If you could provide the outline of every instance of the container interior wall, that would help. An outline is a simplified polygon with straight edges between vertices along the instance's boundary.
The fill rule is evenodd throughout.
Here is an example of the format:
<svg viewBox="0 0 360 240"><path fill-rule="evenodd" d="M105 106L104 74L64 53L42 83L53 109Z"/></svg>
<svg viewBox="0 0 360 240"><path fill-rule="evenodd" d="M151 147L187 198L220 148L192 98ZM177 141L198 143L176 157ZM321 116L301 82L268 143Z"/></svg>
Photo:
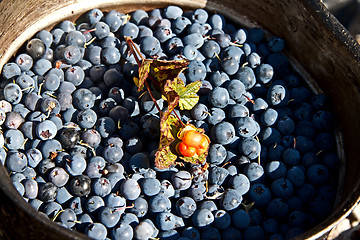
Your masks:
<svg viewBox="0 0 360 240"><path fill-rule="evenodd" d="M360 74L359 47L342 27L324 8L319 2L307 0L289 0L285 1L267 0L224 0L194 1L178 0L176 4L189 8L205 7L212 11L220 12L235 21L243 21L247 23L255 23L264 28L273 34L285 39L287 52L291 54L316 81L320 87L331 100L343 135L344 143L344 151L346 155L344 185L339 204L333 214L320 225L298 238L303 239L317 235L322 231L327 229L350 209L358 199L357 195L360 183L358 175L360 168L358 149L358 137L360 133L360 83L359 78ZM2 0L0 4L0 69L8 61L18 48L39 29L52 25L58 20L70 17L74 18L89 9L96 7L107 9L117 5L117 9L123 12L127 12L137 9L149 9L174 4L172 1L158 0L154 1L148 0L129 1L125 0L110 1L58 0L31 0L27 1L19 0ZM5 186L7 176L4 170L0 169L0 191L1 202L1 211L13 211L13 218L28 218L33 214L38 214L33 211L23 207L17 210L16 205L23 204L22 200L12 187ZM21 225L22 229L15 232L12 239L40 239L28 232L38 231L29 225L29 219L23 223L10 221L8 215L0 213L0 229L16 229ZM54 226L41 231L51 231L55 235L59 236L59 226ZM78 238L68 234L64 237Z"/></svg>

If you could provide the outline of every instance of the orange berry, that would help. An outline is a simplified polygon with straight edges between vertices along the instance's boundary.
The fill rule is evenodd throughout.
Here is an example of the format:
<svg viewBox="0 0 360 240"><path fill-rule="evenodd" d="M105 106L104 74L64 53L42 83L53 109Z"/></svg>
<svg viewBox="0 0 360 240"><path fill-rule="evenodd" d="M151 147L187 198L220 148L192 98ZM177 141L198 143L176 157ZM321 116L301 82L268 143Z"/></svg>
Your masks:
<svg viewBox="0 0 360 240"><path fill-rule="evenodd" d="M185 157L190 157L194 156L196 152L196 148L187 146L184 142L180 142L178 145L178 149L179 153Z"/></svg>
<svg viewBox="0 0 360 240"><path fill-rule="evenodd" d="M203 135L197 131L195 130L189 130L184 136L182 140L187 146L191 147L198 148L202 139L203 139Z"/></svg>

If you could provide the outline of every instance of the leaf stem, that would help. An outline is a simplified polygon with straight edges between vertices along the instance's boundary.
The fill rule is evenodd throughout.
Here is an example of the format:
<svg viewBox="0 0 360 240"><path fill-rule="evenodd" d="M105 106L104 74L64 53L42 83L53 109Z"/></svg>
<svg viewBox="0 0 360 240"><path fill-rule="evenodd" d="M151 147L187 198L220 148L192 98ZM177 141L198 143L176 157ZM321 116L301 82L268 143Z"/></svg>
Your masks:
<svg viewBox="0 0 360 240"><path fill-rule="evenodd" d="M173 110L172 113L174 113L174 114L178 119L182 126L183 127L187 126L182 122L181 118L180 118L175 110Z"/></svg>
<svg viewBox="0 0 360 240"><path fill-rule="evenodd" d="M157 87L163 91L163 90L160 85L159 82L156 81L152 76L148 75L148 79L149 77L150 79Z"/></svg>
<svg viewBox="0 0 360 240"><path fill-rule="evenodd" d="M138 48L134 46L134 44L131 38L129 37L125 37L125 39L128 45L130 50L136 61L139 67L140 67L142 63L140 61L137 55L137 54L141 57L142 61L145 60L143 56L141 54ZM146 80L144 83L145 83L147 90L148 91L150 96L160 114L162 112L155 99L151 91L149 84L148 84ZM151 78L153 82L157 83L156 82Z"/></svg>
<svg viewBox="0 0 360 240"><path fill-rule="evenodd" d="M129 37L125 37L125 39L127 43L129 46L130 50L136 61L139 67L141 66L141 63L139 59L138 60L138 55L140 56L142 61L146 59L144 58L139 50L134 44L131 38ZM155 85L157 85L157 86L160 90L161 88L159 84L153 77L149 75L148 77L150 78Z"/></svg>
<svg viewBox="0 0 360 240"><path fill-rule="evenodd" d="M138 57L138 55L140 56L142 61L146 59L141 55L141 54L138 48L136 47L135 47L134 43L130 37L124 37L129 47L131 52L135 59L139 67L141 66L141 63Z"/></svg>
<svg viewBox="0 0 360 240"><path fill-rule="evenodd" d="M162 112L160 108L157 103L157 102L154 97L152 93L148 83L147 82L147 81L144 82L151 98L154 103L156 107L160 114Z"/></svg>

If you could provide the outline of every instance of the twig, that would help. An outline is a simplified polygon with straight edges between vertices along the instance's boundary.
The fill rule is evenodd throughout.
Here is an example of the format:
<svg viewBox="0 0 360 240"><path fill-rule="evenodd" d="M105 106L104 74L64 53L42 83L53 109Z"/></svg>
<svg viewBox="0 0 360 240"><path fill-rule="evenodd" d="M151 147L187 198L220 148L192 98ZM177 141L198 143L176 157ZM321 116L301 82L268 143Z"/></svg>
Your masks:
<svg viewBox="0 0 360 240"><path fill-rule="evenodd" d="M141 63L139 59L138 58L137 53L140 56L142 61L145 60L145 59L140 52L138 48L134 47L134 44L131 38L129 37L124 37L130 49L130 50L134 57L139 67L141 64ZM135 52L136 50L136 54Z"/></svg>
<svg viewBox="0 0 360 240"><path fill-rule="evenodd" d="M178 119L182 126L185 127L186 125L182 122L181 118L180 118L175 110L173 110L172 113L174 113L174 114Z"/></svg>
<svg viewBox="0 0 360 240"><path fill-rule="evenodd" d="M157 103L157 102L154 97L147 82L145 80L145 84L150 96L156 107L160 114L162 112L160 108Z"/></svg>

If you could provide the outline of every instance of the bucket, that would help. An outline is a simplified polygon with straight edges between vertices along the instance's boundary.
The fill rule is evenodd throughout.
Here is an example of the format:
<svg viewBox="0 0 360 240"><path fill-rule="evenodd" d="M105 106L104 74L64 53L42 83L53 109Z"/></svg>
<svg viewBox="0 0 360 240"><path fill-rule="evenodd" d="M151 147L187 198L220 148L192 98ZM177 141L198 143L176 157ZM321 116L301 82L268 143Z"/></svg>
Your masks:
<svg viewBox="0 0 360 240"><path fill-rule="evenodd" d="M283 38L287 44L285 51L291 58L295 68L310 81L312 86L324 92L334 104L333 109L337 117L341 134L337 141L341 146L340 156L342 161L340 180L342 188L337 197L337 203L331 215L318 225L295 239L325 239L328 233L332 228L349 214L359 201L360 178L359 177L360 165L358 141L360 134L360 81L360 47L347 31L326 9L322 3L314 0L289 0L285 1L267 0L208 0L177 0L176 4L186 9L203 8L221 13L236 23L240 23L250 26L260 26L272 34ZM27 1L17 0L2 0L0 4L0 69L33 34L44 28L49 29L57 23L65 19L75 19L80 15L93 8L99 8L103 10L114 9L124 13L139 9L148 10L174 4L171 0L106 0L102 1L86 0L31 0ZM67 230L51 221L45 216L27 204L15 189L5 169L1 165L0 170L0 239L26 239L30 240L53 239L87 239L85 235Z"/></svg>

